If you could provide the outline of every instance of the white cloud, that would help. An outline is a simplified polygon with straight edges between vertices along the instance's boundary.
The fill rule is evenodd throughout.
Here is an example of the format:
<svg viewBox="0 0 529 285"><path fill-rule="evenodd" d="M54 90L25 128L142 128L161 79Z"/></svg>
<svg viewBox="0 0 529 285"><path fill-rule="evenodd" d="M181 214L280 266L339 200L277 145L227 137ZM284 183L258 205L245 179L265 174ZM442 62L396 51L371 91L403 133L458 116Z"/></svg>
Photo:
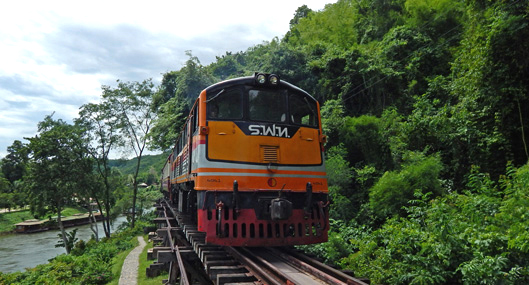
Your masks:
<svg viewBox="0 0 529 285"><path fill-rule="evenodd" d="M326 3L335 1L298 0L284 1L247 1L237 0L215 1L87 1L52 1L12 1L3 3L0 12L0 114L0 158L6 154L6 148L14 141L35 135L38 121L55 111L55 117L70 121L77 116L78 108L83 104L97 101L101 93L100 85L114 85L117 79L124 81L138 81L150 78L160 80L163 73L180 68L187 59L184 51L191 50L204 64L208 64L227 51L237 52L276 37L281 37L288 31L289 21L293 16L297 7L306 4L313 10L322 9Z"/></svg>

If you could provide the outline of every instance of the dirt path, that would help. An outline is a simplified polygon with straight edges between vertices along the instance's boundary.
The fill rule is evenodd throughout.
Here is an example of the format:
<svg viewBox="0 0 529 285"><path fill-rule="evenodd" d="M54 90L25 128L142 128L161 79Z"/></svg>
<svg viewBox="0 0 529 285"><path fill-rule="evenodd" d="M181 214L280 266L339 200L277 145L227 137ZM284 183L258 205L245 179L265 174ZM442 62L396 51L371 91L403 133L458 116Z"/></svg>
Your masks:
<svg viewBox="0 0 529 285"><path fill-rule="evenodd" d="M143 250L146 244L142 236L138 236L139 245L130 252L124 261L119 282L120 285L133 285L137 284L137 280L139 263L139 256Z"/></svg>

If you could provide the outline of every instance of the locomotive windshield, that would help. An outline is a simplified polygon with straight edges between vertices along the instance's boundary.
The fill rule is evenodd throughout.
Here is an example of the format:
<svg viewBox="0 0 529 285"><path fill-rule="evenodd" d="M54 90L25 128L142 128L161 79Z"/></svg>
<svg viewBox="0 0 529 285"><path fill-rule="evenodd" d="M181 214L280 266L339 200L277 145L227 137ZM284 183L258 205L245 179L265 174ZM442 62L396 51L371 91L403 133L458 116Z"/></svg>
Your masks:
<svg viewBox="0 0 529 285"><path fill-rule="evenodd" d="M242 119L243 115L242 100L242 93L240 88L233 88L231 89L223 89L219 91L207 96L207 113L208 119L234 120L238 119Z"/></svg>
<svg viewBox="0 0 529 285"><path fill-rule="evenodd" d="M213 120L245 120L308 126L318 128L318 121L317 104L315 100L305 94L291 90L285 89L264 89L266 88L255 89L250 87L246 89L243 101L243 90L239 88L223 89L209 93L207 96L207 118Z"/></svg>
<svg viewBox="0 0 529 285"><path fill-rule="evenodd" d="M279 92L275 90L249 90L249 114L250 120L258 121L279 122L286 123L287 116L286 99L286 90L280 90Z"/></svg>
<svg viewBox="0 0 529 285"><path fill-rule="evenodd" d="M316 102L310 98L304 95L298 94L289 94L289 112L291 116L291 122L295 124L310 125L308 126L316 127L318 126L318 122L317 107Z"/></svg>

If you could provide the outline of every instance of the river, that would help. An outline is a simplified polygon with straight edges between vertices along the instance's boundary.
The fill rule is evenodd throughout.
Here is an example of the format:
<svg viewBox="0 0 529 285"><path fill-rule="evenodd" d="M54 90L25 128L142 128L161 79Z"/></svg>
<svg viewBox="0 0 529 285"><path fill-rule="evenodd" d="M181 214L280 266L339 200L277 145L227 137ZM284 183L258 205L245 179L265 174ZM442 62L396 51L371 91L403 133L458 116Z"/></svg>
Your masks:
<svg viewBox="0 0 529 285"><path fill-rule="evenodd" d="M40 264L47 263L49 259L66 252L63 247L56 248L55 246L59 239L58 235L61 230L52 230L48 231L30 234L13 234L0 236L0 272L9 273L19 271L23 271L27 268L32 268ZM76 237L80 240L88 241L91 237L93 233L90 228L90 224L66 229L67 232L71 231L76 228L78 228ZM122 223L126 221L126 217L122 216L117 218L114 222L112 228L113 233ZM104 234L101 222L98 222L99 236L103 238Z"/></svg>

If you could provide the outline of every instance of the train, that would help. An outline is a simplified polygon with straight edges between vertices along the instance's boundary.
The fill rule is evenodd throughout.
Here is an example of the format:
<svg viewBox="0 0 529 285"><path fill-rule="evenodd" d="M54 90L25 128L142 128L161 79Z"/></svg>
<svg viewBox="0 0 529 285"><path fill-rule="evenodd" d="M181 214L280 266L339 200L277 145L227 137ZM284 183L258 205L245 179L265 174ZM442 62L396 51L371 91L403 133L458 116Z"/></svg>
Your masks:
<svg viewBox="0 0 529 285"><path fill-rule="evenodd" d="M329 197L324 158L324 146L326 138L322 131L319 102L308 93L296 86L280 79L277 74L255 73L255 75L226 80L212 85L204 89L195 101L189 115L161 172L161 187L166 199L172 203L177 212L188 216L196 225L199 232L206 232L206 243L226 246L287 246L327 242L329 225Z"/></svg>

